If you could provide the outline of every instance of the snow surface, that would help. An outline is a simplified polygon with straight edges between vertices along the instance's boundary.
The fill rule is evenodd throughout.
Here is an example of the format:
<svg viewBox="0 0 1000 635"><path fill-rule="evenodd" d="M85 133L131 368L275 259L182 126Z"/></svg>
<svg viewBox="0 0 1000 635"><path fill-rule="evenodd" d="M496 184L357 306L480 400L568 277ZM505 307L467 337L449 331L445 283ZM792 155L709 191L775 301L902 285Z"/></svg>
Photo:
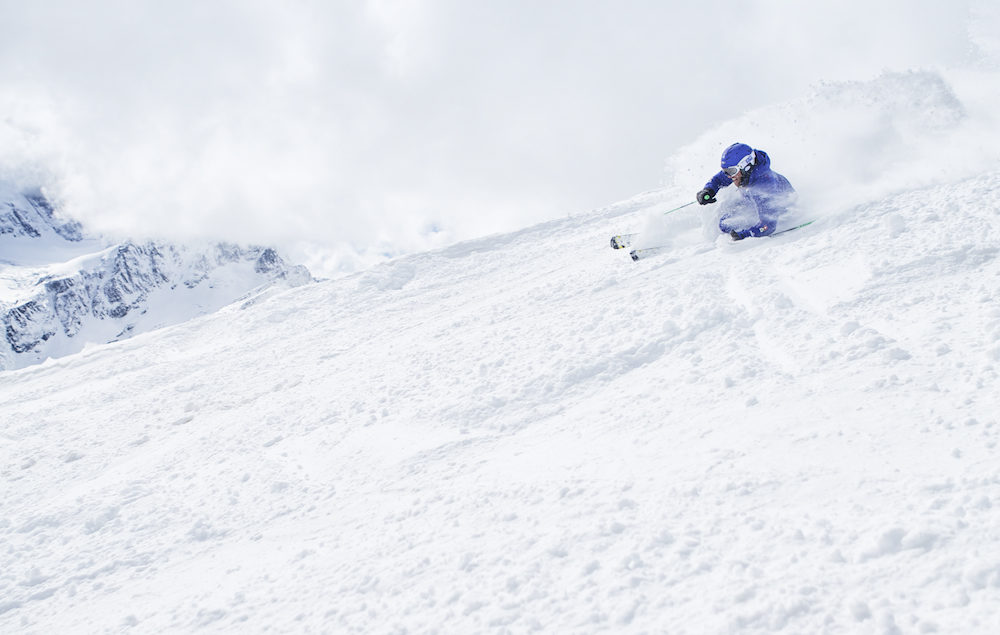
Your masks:
<svg viewBox="0 0 1000 635"><path fill-rule="evenodd" d="M917 171L911 184L889 156L884 180L861 164L839 198L818 184L800 189L814 225L779 237L731 243L710 233L716 206L661 215L692 196L715 166L715 156L698 175L603 210L392 261L360 274L272 294L178 325L0 376L0 632L349 632L1000 633L1000 249L996 237L1000 173ZM924 96L934 79L918 75L877 79L849 107L886 125L885 144L902 144L878 96L903 92ZM636 263L607 247L609 236L643 227L671 238L671 253ZM906 143L959 149L976 105L961 101L934 132ZM771 153L776 167L797 183L789 138L767 145L739 135ZM701 141L723 146L735 135L728 123ZM909 121L922 117L927 104L914 99ZM824 113L838 112L832 97L819 95ZM787 106L804 119L817 105ZM905 95L888 108L907 109Z"/></svg>

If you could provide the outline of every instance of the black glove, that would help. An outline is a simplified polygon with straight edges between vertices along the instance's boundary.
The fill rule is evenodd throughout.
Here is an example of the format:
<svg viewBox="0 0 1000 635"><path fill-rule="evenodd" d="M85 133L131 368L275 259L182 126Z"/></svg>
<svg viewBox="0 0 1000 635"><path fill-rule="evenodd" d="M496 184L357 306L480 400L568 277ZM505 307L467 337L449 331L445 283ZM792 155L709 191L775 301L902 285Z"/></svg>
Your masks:
<svg viewBox="0 0 1000 635"><path fill-rule="evenodd" d="M706 188L701 190L697 193L696 198L697 202L701 205L703 205L717 202L715 196L717 192L710 188Z"/></svg>

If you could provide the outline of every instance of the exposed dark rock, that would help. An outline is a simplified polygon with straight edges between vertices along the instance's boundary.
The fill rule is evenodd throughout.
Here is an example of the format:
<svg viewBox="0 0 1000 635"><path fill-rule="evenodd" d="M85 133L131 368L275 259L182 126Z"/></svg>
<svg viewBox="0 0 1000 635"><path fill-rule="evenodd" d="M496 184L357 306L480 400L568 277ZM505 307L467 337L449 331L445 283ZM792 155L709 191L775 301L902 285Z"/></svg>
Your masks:
<svg viewBox="0 0 1000 635"><path fill-rule="evenodd" d="M10 310L5 315L6 326L5 330L6 338L15 353L24 353L33 349L42 342L46 341L56 333L47 319L48 310L42 303L32 300Z"/></svg>
<svg viewBox="0 0 1000 635"><path fill-rule="evenodd" d="M255 265L255 271L261 274L270 273L284 268L284 262L273 248L265 248L258 258Z"/></svg>
<svg viewBox="0 0 1000 635"><path fill-rule="evenodd" d="M71 241L81 241L83 238L81 224L75 221L68 221L58 219L49 201L39 191L25 194L25 198L40 216L45 219L55 232L65 239Z"/></svg>

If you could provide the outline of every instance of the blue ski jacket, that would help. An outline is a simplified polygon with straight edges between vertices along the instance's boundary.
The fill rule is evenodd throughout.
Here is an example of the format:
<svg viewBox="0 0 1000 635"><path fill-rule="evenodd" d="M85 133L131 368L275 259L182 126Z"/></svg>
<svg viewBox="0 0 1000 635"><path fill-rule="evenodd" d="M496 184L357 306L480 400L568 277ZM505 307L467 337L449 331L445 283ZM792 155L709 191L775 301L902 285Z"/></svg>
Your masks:
<svg viewBox="0 0 1000 635"><path fill-rule="evenodd" d="M766 236L774 232L780 216L785 213L793 201L794 190L787 178L771 169L769 156L764 151L755 150L756 158L755 165L746 179L745 183L737 188L742 196L742 202L735 204L737 208L748 208L756 214L758 221L749 227L744 223L733 223L740 210L734 209L724 213L719 225L721 231L727 233L731 230L735 230L743 236ZM732 180L721 170L704 186L717 192L723 188L732 185Z"/></svg>

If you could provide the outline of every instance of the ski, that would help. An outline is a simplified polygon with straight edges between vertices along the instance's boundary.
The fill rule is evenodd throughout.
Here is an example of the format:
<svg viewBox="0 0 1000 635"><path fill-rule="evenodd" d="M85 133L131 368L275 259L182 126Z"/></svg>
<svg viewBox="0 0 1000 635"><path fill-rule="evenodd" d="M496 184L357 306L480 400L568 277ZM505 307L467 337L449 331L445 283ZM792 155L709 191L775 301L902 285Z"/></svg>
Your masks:
<svg viewBox="0 0 1000 635"><path fill-rule="evenodd" d="M653 247L633 250L629 253L633 261L638 261L641 259L657 255L663 253L665 253L671 248L667 246L661 246L657 247Z"/></svg>
<svg viewBox="0 0 1000 635"><path fill-rule="evenodd" d="M629 253L633 261L638 261L641 259L667 252L671 248L667 246L657 246L634 250ZM767 237L774 237L784 233L805 227L815 222L815 219L801 224L772 233ZM635 234L629 235L634 236Z"/></svg>
<svg viewBox="0 0 1000 635"><path fill-rule="evenodd" d="M633 240L639 233L632 233L613 236L610 241L611 247L616 250L626 248L630 246ZM663 212L664 215L670 214L695 204L696 201L692 201Z"/></svg>
<svg viewBox="0 0 1000 635"><path fill-rule="evenodd" d="M625 248L631 245L633 238L639 234L635 233L632 233L630 234L626 234L613 236L610 241L611 247L616 250Z"/></svg>

